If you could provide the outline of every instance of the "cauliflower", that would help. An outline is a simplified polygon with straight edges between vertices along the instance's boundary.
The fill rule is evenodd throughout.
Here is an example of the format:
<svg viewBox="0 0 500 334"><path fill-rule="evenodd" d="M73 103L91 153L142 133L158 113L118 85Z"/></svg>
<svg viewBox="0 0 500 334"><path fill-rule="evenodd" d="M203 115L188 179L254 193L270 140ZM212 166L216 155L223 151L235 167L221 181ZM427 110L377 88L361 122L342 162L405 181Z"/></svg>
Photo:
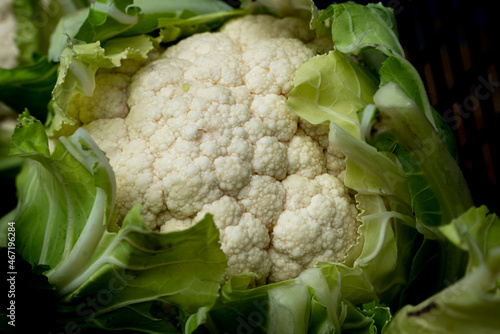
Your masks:
<svg viewBox="0 0 500 334"><path fill-rule="evenodd" d="M85 128L107 155L116 174L118 218L123 218L137 203L142 203L142 212L146 226L152 230L167 232L189 228L209 212L219 230L221 247L229 260L224 280L239 273L255 272L260 282L275 282L293 278L318 261L342 261L350 247L356 243L358 226L357 211L353 198L343 184L344 156L328 142L328 126L313 125L302 120L287 107L287 97L293 87L294 76L299 67L324 49L325 43L318 43L307 22L297 18L279 18L263 15L250 15L230 21L218 31L193 35L164 50L160 57L143 64L131 62L116 70L101 70L96 77L96 92L93 97L75 96L70 107L79 114Z"/></svg>
<svg viewBox="0 0 500 334"><path fill-rule="evenodd" d="M17 66L17 59L19 51L16 45L15 39L17 26L15 18L12 12L12 0L2 0L0 3L0 29L1 33L0 44L0 68L4 68L9 69Z"/></svg>

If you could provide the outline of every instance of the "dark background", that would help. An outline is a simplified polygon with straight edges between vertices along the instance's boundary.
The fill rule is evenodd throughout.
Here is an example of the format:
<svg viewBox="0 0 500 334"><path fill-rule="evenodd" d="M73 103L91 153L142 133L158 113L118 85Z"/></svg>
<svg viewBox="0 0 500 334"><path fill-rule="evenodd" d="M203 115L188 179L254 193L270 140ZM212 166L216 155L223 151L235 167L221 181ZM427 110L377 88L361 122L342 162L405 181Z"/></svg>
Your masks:
<svg viewBox="0 0 500 334"><path fill-rule="evenodd" d="M443 117L453 130L456 137L459 153L459 164L465 176L477 205L485 204L493 211L498 213L500 208L500 189L499 185L500 173L500 86L499 69L500 63L499 40L499 17L493 1L433 0L418 0L408 1L390 0L381 2L385 5L393 8L397 20L400 40L408 59L421 75L427 90L431 104ZM330 1L315 1L318 7L323 8L333 2ZM363 4L379 1L354 1Z"/></svg>

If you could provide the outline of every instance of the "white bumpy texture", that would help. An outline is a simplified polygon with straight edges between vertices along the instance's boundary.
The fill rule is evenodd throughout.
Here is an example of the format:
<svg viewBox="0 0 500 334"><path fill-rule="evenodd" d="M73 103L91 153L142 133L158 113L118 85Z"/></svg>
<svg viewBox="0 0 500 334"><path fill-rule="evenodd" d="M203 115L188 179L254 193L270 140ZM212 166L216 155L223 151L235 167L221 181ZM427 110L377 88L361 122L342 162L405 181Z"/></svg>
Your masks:
<svg viewBox="0 0 500 334"><path fill-rule="evenodd" d="M318 261L342 261L349 247L356 242L358 226L356 208L352 198L342 181L345 164L343 155L328 143L328 126L308 124L287 108L286 102L297 69L309 59L331 47L328 42L316 40L307 23L297 18L276 18L260 15L234 19L223 26L220 31L193 35L166 49L160 57L140 65L130 62L115 70L103 70L98 73L96 92L92 98L79 96L72 103L72 108L77 108L87 130L106 153L116 174L118 215L121 219L136 203L142 203L142 214L149 229L165 232L189 228L207 213L212 213L220 234L221 246L229 261L224 280L239 273L255 272L260 282L274 282L293 278Z"/></svg>

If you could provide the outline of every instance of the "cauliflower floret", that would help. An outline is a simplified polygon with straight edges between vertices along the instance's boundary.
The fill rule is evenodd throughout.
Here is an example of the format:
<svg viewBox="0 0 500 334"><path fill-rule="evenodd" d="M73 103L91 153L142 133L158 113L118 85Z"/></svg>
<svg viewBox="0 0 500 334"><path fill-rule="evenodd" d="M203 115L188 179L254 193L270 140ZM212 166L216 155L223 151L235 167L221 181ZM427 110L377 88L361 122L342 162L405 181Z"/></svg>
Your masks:
<svg viewBox="0 0 500 334"><path fill-rule="evenodd" d="M273 177L278 180L284 179L286 175L288 166L287 159L287 148L285 144L281 142L280 143L276 137L266 136L258 140L255 144L254 153L252 163L255 173L262 175L268 175Z"/></svg>
<svg viewBox="0 0 500 334"><path fill-rule="evenodd" d="M125 59L120 67L111 69L102 69L96 73L95 80L96 86L92 97L81 94L77 94L71 99L68 114L77 119L83 124L87 124L95 120L104 119L123 118L127 116L129 112L129 93L128 89L131 82L131 77L147 62L143 60Z"/></svg>
<svg viewBox="0 0 500 334"><path fill-rule="evenodd" d="M241 86L244 81L243 77L248 70L246 65L242 60L240 54L228 53L224 51L215 51L210 53L204 54L195 59L192 66L185 72L185 78L189 80L204 82L232 87Z"/></svg>
<svg viewBox="0 0 500 334"><path fill-rule="evenodd" d="M233 156L221 156L214 160L215 171L219 186L222 191L234 195L244 186L248 183L252 172L252 164L248 161L244 160L237 156Z"/></svg>
<svg viewBox="0 0 500 334"><path fill-rule="evenodd" d="M94 140L99 143L99 147L104 151L109 159L114 159L118 153L120 153L129 141L129 130L123 118L114 118L112 119L99 119L84 126L87 131L92 134Z"/></svg>
<svg viewBox="0 0 500 334"><path fill-rule="evenodd" d="M240 191L237 198L241 206L247 211L251 213L258 218L270 229L272 229L273 225L283 210L283 205L285 197L285 192L280 182L269 176L265 176L253 175L248 185Z"/></svg>
<svg viewBox="0 0 500 334"><path fill-rule="evenodd" d="M272 234L273 242L271 256L272 267L269 278L271 282L280 281L290 277L296 277L305 269L312 266L318 261L342 261L347 252L348 248L356 242L357 220L357 210L340 180L329 174L322 174L312 180L298 175L291 175L282 182L286 195L284 210L275 225Z"/></svg>
<svg viewBox="0 0 500 334"><path fill-rule="evenodd" d="M296 174L311 178L323 173L326 172L326 159L324 151L317 141L306 135L305 135L303 131L297 131L296 135L289 141L287 153L288 159L288 174Z"/></svg>
<svg viewBox="0 0 500 334"><path fill-rule="evenodd" d="M294 135L297 130L299 118L298 115L291 111L286 104L286 97L282 95L270 94L265 95L256 95L252 102L251 109L254 110L255 114L261 118L268 131L271 136L275 137L280 141L288 141Z"/></svg>
<svg viewBox="0 0 500 334"><path fill-rule="evenodd" d="M210 212L220 233L221 248L227 256L228 266L223 281L238 273L255 272L259 282L276 281L292 278L317 261L343 260L347 250L356 240L357 227L356 212L351 196L337 177L343 174L343 158L339 150L329 144L327 126L310 124L302 120L288 108L286 101L297 69L315 54L314 33L306 32L307 22L294 18L280 19L263 15L241 17L231 21L218 32L193 35L166 49L158 58L134 72L102 72L104 82L111 83L113 76L126 75L123 86L107 85L109 93L118 91L122 94L114 106L95 110L106 94L97 94L84 103L78 98L72 101L71 108L81 110L81 119L94 120L84 126L100 147L105 151L116 174L118 218L122 219L131 208L140 203L145 224L148 228L166 233L189 228ZM113 108L125 111L118 114Z"/></svg>
<svg viewBox="0 0 500 334"><path fill-rule="evenodd" d="M314 141L318 142L323 149L327 149L330 145L328 137L329 133L329 125L325 124L312 124L304 119L300 118L298 124L299 122L299 127L307 136L311 137Z"/></svg>
<svg viewBox="0 0 500 334"><path fill-rule="evenodd" d="M270 270L271 262L266 249L270 239L268 230L261 222L249 213L243 213L239 221L238 225L230 226L225 229L225 237L221 239L221 247L228 258L228 266L229 270L226 271L224 279L226 280L232 276L242 273L249 272L254 272L257 276L257 280L264 283Z"/></svg>
<svg viewBox="0 0 500 334"><path fill-rule="evenodd" d="M109 118L124 118L129 112L127 105L128 96L127 89L130 82L130 78L127 74L99 72L95 77L96 87L93 98L78 93L71 101L71 108L79 115L78 118L82 123L86 124L98 119Z"/></svg>
<svg viewBox="0 0 500 334"><path fill-rule="evenodd" d="M183 93L183 79L185 70L191 64L187 61L179 59L171 59L159 58L137 72L132 79L129 89L129 94L128 105L130 108L156 95L161 95L167 98L171 98ZM163 74L168 72L168 76Z"/></svg>
<svg viewBox="0 0 500 334"><path fill-rule="evenodd" d="M312 124L303 119L299 119L299 128L304 131L305 134L310 137L323 148L326 160L326 168L327 172L337 177L343 181L344 173L346 168L345 161L345 156L340 149L328 140L329 132L329 125L325 124Z"/></svg>
<svg viewBox="0 0 500 334"><path fill-rule="evenodd" d="M163 233L173 232L177 231L181 231L190 228L193 224L194 223L193 219L180 219L168 217L164 217L164 222L160 227L160 231ZM199 218L202 219L203 217Z"/></svg>
<svg viewBox="0 0 500 334"><path fill-rule="evenodd" d="M302 42L308 42L314 40L315 36L313 32L309 28L307 22L298 18L292 17L288 17L278 20L270 16L262 15L248 15L236 20L230 21L221 28L221 32L225 34L236 43L244 50L261 40L277 38L292 38L300 40Z"/></svg>
<svg viewBox="0 0 500 334"><path fill-rule="evenodd" d="M299 40L291 38L274 38L272 39L264 39L250 46L243 54L243 62L249 67L249 71L245 76L246 85L251 92L255 94L281 94L287 97L293 86L293 80L296 72L302 64L314 56L314 52Z"/></svg>
<svg viewBox="0 0 500 334"><path fill-rule="evenodd" d="M208 213L213 214L214 221L220 232L219 238L221 243L221 247L228 259L228 269L225 273L224 280L228 279L232 276L244 272L255 272L259 280L264 283L270 270L271 263L266 249L269 246L270 238L268 230L264 224L257 218L249 212L244 212L241 206L234 197L224 196L219 199L209 204L204 205L203 207L194 219L184 219L186 220L171 219L161 226L161 232L167 232L174 231L190 227L195 222L199 221Z"/></svg>
<svg viewBox="0 0 500 334"><path fill-rule="evenodd" d="M116 200L118 216L123 217L138 203L143 203L143 209L144 221L148 227L155 227L154 223L158 214L166 209L163 199L163 194L161 186L161 182L155 174L153 169L154 167L155 157L151 152L147 141L140 138L135 138L126 143L119 152L110 158L110 163L114 169L117 182L117 195ZM136 202L138 198L141 202Z"/></svg>
<svg viewBox="0 0 500 334"><path fill-rule="evenodd" d="M162 56L167 58L188 60L187 61L192 62L196 61L200 56L214 52L220 55L220 52L228 54L237 54L241 53L239 46L232 39L227 37L225 34L218 32L212 33L207 32L194 35L181 41L165 50Z"/></svg>
<svg viewBox="0 0 500 334"><path fill-rule="evenodd" d="M180 219L187 218L197 213L204 204L213 202L222 196L222 192L219 187L214 165L207 157L201 156L193 159L187 156L183 156L178 150L178 154L168 155L161 159L160 163L156 169L161 179L165 203L174 217Z"/></svg>
<svg viewBox="0 0 500 334"><path fill-rule="evenodd" d="M328 173L333 175L340 179L343 183L344 179L344 176L346 168L345 156L339 148L332 144L330 144L325 154L326 158L326 166Z"/></svg>

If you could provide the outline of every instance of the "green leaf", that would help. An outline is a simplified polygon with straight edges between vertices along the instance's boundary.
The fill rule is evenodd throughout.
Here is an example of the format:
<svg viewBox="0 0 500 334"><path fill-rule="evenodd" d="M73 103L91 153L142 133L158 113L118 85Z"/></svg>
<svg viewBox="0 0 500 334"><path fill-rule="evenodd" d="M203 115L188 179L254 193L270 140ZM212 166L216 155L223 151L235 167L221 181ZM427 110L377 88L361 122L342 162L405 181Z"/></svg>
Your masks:
<svg viewBox="0 0 500 334"><path fill-rule="evenodd" d="M62 54L64 49L70 44L71 37L75 35L80 27L89 15L89 7L85 7L68 14L61 18L59 21L50 37L50 40L47 52L49 60L53 62L59 62L61 54Z"/></svg>
<svg viewBox="0 0 500 334"><path fill-rule="evenodd" d="M257 3L263 6L270 12L274 15L282 17L289 16L293 16L302 18L306 20L311 20L311 11L317 11L314 1L310 0L258 0Z"/></svg>
<svg viewBox="0 0 500 334"><path fill-rule="evenodd" d="M389 56L384 62L379 72L382 80L381 85L383 85L389 82L393 82L399 85L406 95L416 103L420 109L424 113L431 123L435 126L435 122L432 108L429 101L423 82L417 71L404 56L399 55L397 56Z"/></svg>
<svg viewBox="0 0 500 334"><path fill-rule="evenodd" d="M48 61L46 57L37 57L32 64L20 66L9 70L0 68L0 101L2 101L20 114L26 108L39 119L43 121L47 115L47 108L48 104L51 99L51 93L57 79L57 65Z"/></svg>
<svg viewBox="0 0 500 334"><path fill-rule="evenodd" d="M104 333L116 331L123 333L137 333L160 334L176 334L181 333L178 328L174 325L175 321L169 321L160 317L163 306L161 302L155 301L149 301L125 306L105 313L99 316L95 316L91 313L93 305L86 305L87 308L80 309L80 316L75 320L84 321L84 324L74 322L77 326L77 330L83 330L83 333ZM152 316L154 314L159 316Z"/></svg>
<svg viewBox="0 0 500 334"><path fill-rule="evenodd" d="M454 158L433 127L414 101L409 98L397 84L391 82L382 87L373 98L380 113L376 127L378 131L370 142L381 150L389 151L396 156L404 171L411 197L411 205L416 221L415 227L426 238L413 258L410 280L401 297L401 302L419 302L463 277L467 255L461 250L444 238L439 227L448 225L451 221L459 216L472 206L471 195L459 168Z"/></svg>
<svg viewBox="0 0 500 334"><path fill-rule="evenodd" d="M404 52L398 38L396 20L392 8L383 6L381 3L375 4L362 5L353 3L344 3L340 4L333 4L323 13L321 13L318 19L323 21L331 17L332 21L331 26L333 42L338 50L345 53L359 54L368 49L381 45L387 49L387 53L395 54L404 57Z"/></svg>
<svg viewBox="0 0 500 334"><path fill-rule="evenodd" d="M350 303L347 303L347 312L345 321L342 329L342 333L355 334L371 334L382 333L390 321L392 317L390 310L388 307L381 306L374 302L357 307Z"/></svg>
<svg viewBox="0 0 500 334"><path fill-rule="evenodd" d="M187 230L169 233L156 233L149 230L144 226L140 212L140 207L136 206L126 217L120 230L116 233L106 232L93 255L92 261L79 276L58 291L67 296L66 300L77 307L90 298L104 292L108 295L106 300L100 303L98 311L84 320L98 327L111 328L110 320L123 322L130 326L141 327L141 320L132 322L123 316L132 312L140 313L135 318L152 317L147 310L155 303L162 305L173 305L186 313L195 313L200 307L212 304L217 297L221 279L226 266L226 259L218 242L219 233L212 219L209 215ZM156 318L150 326L162 328L173 328L171 324L159 323Z"/></svg>
<svg viewBox="0 0 500 334"><path fill-rule="evenodd" d="M71 138L61 138L50 155L47 137L41 123L24 113L13 135L11 150L12 155L31 158L23 166L17 178L18 202L14 219L16 226L17 249L22 257L32 264L43 264L55 268L62 259L70 256L75 258L75 264L86 261L89 257L81 253L76 254L73 250L77 247L80 234L86 231L97 234L105 229L107 224L111 224L114 207L115 185L114 174L105 156L89 136L83 129L79 130ZM95 226L90 227L89 219Z"/></svg>
<svg viewBox="0 0 500 334"><path fill-rule="evenodd" d="M119 230L114 219L115 181L114 174L104 154L82 127L69 137L60 137L53 151L49 150L47 137L42 124L25 112L13 135L11 154L28 158L17 178L19 204L12 214L2 218L2 243L6 241L8 221L16 221L16 249L31 265L40 264L46 266L49 284L53 284L60 299L58 321L75 323L80 329L122 329L149 332L178 332L175 312L195 313L199 308L212 305L218 295L221 279L227 265L225 256L219 245L219 232L210 214L190 228L179 232L159 233L148 230L143 223L139 205L129 212Z"/></svg>
<svg viewBox="0 0 500 334"><path fill-rule="evenodd" d="M243 10L235 10L222 0L202 0L194 2L188 2L181 0L158 1L154 0L128 0L124 1L110 0L98 0L87 10L61 19L51 40L49 55L51 60L56 61L66 45L67 37L87 43L102 42L118 37L132 36L144 34L153 34L160 30L160 37L157 42L170 42L194 33L206 31L217 27L230 18L247 12Z"/></svg>
<svg viewBox="0 0 500 334"><path fill-rule="evenodd" d="M410 203L410 196L404 172L393 155L378 151L373 147L348 132L337 124L332 122L330 125L329 139L332 144L340 148L346 157L346 168L344 180L345 185L360 194L388 196L403 203Z"/></svg>
<svg viewBox="0 0 500 334"><path fill-rule="evenodd" d="M500 248L500 219L497 214L490 213L488 208L484 205L479 207L472 207L454 220L451 224L445 225L439 229L454 245L465 251L469 251L469 262L467 268L467 272L471 272L476 267L483 263L489 255L489 252L496 248Z"/></svg>
<svg viewBox="0 0 500 334"><path fill-rule="evenodd" d="M44 1L32 0L14 0L12 9L16 19L17 28L16 43L20 52L18 60L20 64L25 65L33 63L33 58L34 54L47 56L50 38L60 18L76 11L89 5L89 1L85 0L67 0L63 1L55 0Z"/></svg>
<svg viewBox="0 0 500 334"><path fill-rule="evenodd" d="M382 85L388 82L393 81L400 85L406 94L415 101L439 133L447 145L452 155L456 156L456 143L450 128L432 108L429 102L425 88L419 74L406 58L398 37L396 20L392 9L381 4L369 4L365 6L352 3L334 4L328 7L319 14L317 19L312 22L313 26L317 26L319 22L324 22L331 26L331 35L337 50L346 53L354 54L378 71Z"/></svg>
<svg viewBox="0 0 500 334"><path fill-rule="evenodd" d="M188 333L197 333L197 330L205 329L213 333L242 331L249 330L256 333L265 333L268 325L269 311L270 303L268 295L268 290L278 287L291 284L294 281L288 281L256 287L256 275L251 273L232 276L222 287L219 297L211 308L201 310L196 314L192 315L186 322L184 327Z"/></svg>
<svg viewBox="0 0 500 334"><path fill-rule="evenodd" d="M137 24L139 8L133 5L135 1L131 0L120 1L114 0L97 0L91 5L88 16L79 28L78 32L73 37L79 40L89 43L100 41L102 42L110 38L118 35L122 32Z"/></svg>
<svg viewBox="0 0 500 334"><path fill-rule="evenodd" d="M48 139L43 126L35 117L31 116L26 109L19 117L17 126L14 130L10 144L10 150L9 154L23 157L30 156L36 159L39 157L40 161L43 161L50 156Z"/></svg>
<svg viewBox="0 0 500 334"><path fill-rule="evenodd" d="M360 275L373 287L371 294L377 296L367 299L370 295L358 288L362 286L358 283L352 287L354 291L351 295L344 294L348 300L356 304L369 302L376 300L389 304L393 302L408 280L409 261L412 254L411 246L414 242L417 234L414 228L408 225L414 224L413 218L395 210L388 210L384 203L385 198L372 195L360 195L356 198L361 214L360 219L362 223L360 229L362 249L354 262L352 272ZM359 274L355 270L361 271Z"/></svg>
<svg viewBox="0 0 500 334"><path fill-rule="evenodd" d="M199 32L209 31L214 30L222 25L222 23L231 18L241 15L245 11L228 11L209 13L201 15L198 15L194 12L188 10L184 10L175 17L162 17L158 18L158 26L160 29L159 41L165 43L172 42Z"/></svg>
<svg viewBox="0 0 500 334"><path fill-rule="evenodd" d="M368 70L357 64L347 56L338 51L333 51L326 55L317 56L312 58L299 68L294 79L294 87L288 99L288 106L296 113L311 123L316 124L329 121L334 122L356 137L360 137L359 123L357 112L368 104L373 102L372 98L378 87L378 81Z"/></svg>
<svg viewBox="0 0 500 334"><path fill-rule="evenodd" d="M417 250L412 260L409 280L402 293L397 308L399 308L407 304L418 304L457 281L464 275L467 259L467 254L445 240L433 240L425 237L422 242L418 242L413 245Z"/></svg>
<svg viewBox="0 0 500 334"><path fill-rule="evenodd" d="M391 82L381 87L374 97L375 104L380 113L380 133L389 133L395 146L394 152L405 171L412 200L412 206L419 223L429 227L434 227L447 224L460 215L473 205L471 194L464 178L454 158L431 124L414 101L408 97L396 83Z"/></svg>
<svg viewBox="0 0 500 334"><path fill-rule="evenodd" d="M16 206L15 190L15 178L18 173L23 162L23 159L19 157L8 156L10 148L11 138L17 122L18 113L11 113L1 116L0 117L0 182L3 186L4 193L8 195L0 202L0 217L7 214L9 212ZM1 237L0 235L0 245L1 243Z"/></svg>
<svg viewBox="0 0 500 334"><path fill-rule="evenodd" d="M361 239L358 245L351 249L345 262L359 272L353 271L352 274L361 275L370 285L365 287L358 281L352 286L353 294L344 293L347 299L354 303L365 303L373 300L359 300L357 296L364 290L363 295L381 299L388 303L393 302L404 287L408 279L408 274L411 263L412 245L416 240L417 231L415 229L416 223L412 212L410 195L404 172L394 156L390 153L378 151L372 146L350 134L335 123L330 123L330 142L341 149L346 157L346 169L344 179L345 185L358 193L355 197L360 214L358 218L362 223L360 229Z"/></svg>
<svg viewBox="0 0 500 334"><path fill-rule="evenodd" d="M264 333L329 333L353 330L352 333L374 333L375 328L384 328L391 316L390 309L377 305L368 305L364 308L357 308L349 300L349 293L356 290L345 289L345 286L353 287L357 284L367 284L367 279L357 270L353 272L352 268L330 263L321 263L319 267L307 269L295 279L261 286L255 286L255 275L249 274L234 276L223 286L219 297L213 307L200 309L197 313L190 316L183 327L186 333L236 333L241 332ZM374 296L358 289L356 299L373 301Z"/></svg>
<svg viewBox="0 0 500 334"><path fill-rule="evenodd" d="M435 126L436 130L446 146L451 155L454 159L458 161L458 149L457 140L451 127L449 123L447 123L441 115L433 108L433 118L435 121Z"/></svg>
<svg viewBox="0 0 500 334"><path fill-rule="evenodd" d="M466 273L464 277L421 302L417 305L406 305L395 316L386 333L465 333L477 332L486 333L497 333L500 326L498 311L500 304L500 245L498 237L500 232L500 220L497 215L489 214L487 208L483 206L478 208L474 207L465 212L450 223L440 229L452 244L455 244L469 253L469 261ZM446 256L453 256L449 251Z"/></svg>
<svg viewBox="0 0 500 334"><path fill-rule="evenodd" d="M46 53L46 47L48 44L48 40L44 40L50 36L50 34L44 34L43 26L52 25L53 21L48 21L48 13L40 1L28 0L14 0L12 3L12 11L15 17L17 26L16 43L19 51L18 62L21 65L29 64L33 62L33 55L37 54L41 55ZM44 18L47 20L42 26L33 22L36 12L39 18ZM46 29L50 31L50 27Z"/></svg>

